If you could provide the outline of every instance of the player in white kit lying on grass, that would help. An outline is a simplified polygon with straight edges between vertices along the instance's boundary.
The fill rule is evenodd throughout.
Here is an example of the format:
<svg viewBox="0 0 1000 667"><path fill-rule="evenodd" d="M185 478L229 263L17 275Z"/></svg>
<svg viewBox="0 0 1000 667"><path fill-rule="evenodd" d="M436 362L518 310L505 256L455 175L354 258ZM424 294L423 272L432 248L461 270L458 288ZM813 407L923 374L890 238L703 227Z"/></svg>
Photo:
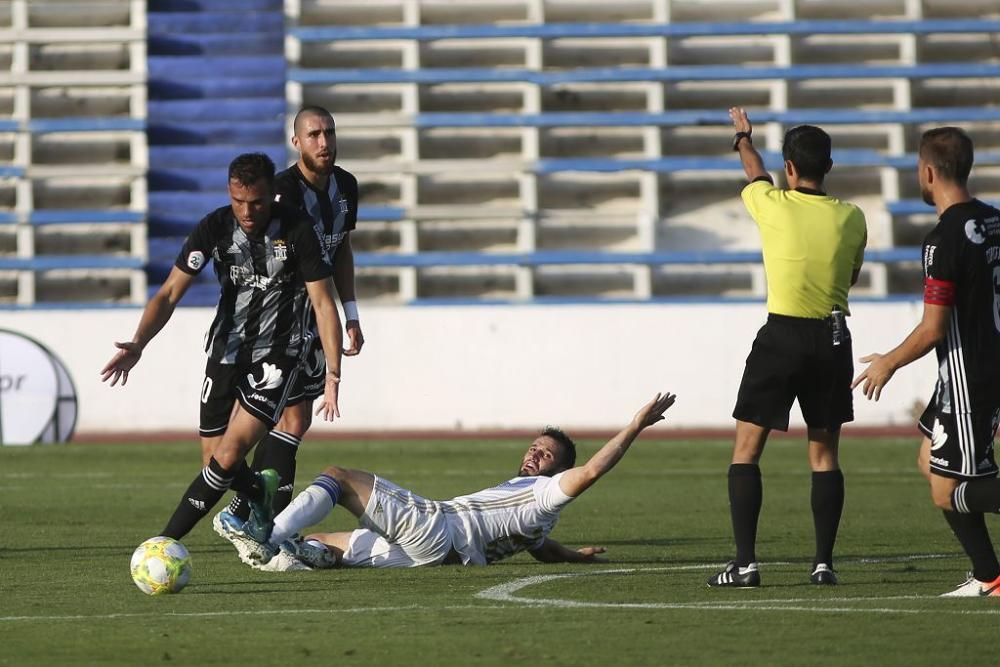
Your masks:
<svg viewBox="0 0 1000 667"><path fill-rule="evenodd" d="M542 562L592 562L604 549L596 546L571 550L548 537L564 507L614 467L642 431L664 418L663 413L676 401L673 393L658 394L637 412L630 423L581 466L575 467L575 445L561 430L548 428L534 440L522 459L519 476L479 492L443 501L428 500L369 472L329 467L268 525L255 525L252 519L244 524L225 511L216 516L215 529L235 545L243 561L253 566L265 564L281 553L284 566L265 569L302 569L302 563L312 568L347 567L408 567L445 564L486 565L525 550ZM362 528L349 532L313 534L304 539L296 535L301 529L319 523L338 503L357 517Z"/></svg>

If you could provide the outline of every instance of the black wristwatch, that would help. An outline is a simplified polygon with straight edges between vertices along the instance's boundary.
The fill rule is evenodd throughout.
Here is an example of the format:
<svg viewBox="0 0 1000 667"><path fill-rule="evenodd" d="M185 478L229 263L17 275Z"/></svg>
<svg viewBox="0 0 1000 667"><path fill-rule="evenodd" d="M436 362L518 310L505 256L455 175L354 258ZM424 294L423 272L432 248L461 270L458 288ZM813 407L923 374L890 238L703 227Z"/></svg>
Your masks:
<svg viewBox="0 0 1000 667"><path fill-rule="evenodd" d="M735 134L733 146L733 151L738 151L741 139L745 138L752 143L751 132L746 132L740 131Z"/></svg>

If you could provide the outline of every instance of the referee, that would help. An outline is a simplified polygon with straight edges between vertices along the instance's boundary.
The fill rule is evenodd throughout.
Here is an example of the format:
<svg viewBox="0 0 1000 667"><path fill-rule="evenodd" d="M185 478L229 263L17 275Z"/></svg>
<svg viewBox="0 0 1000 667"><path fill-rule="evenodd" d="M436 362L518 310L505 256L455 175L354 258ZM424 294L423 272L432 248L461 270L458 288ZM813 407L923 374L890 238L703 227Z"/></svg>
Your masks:
<svg viewBox="0 0 1000 667"><path fill-rule="evenodd" d="M763 494L759 461L771 429L787 431L790 405L797 398L808 429L809 459L812 472L811 504L816 535L816 550L810 582L822 585L837 584L832 555L844 501L844 482L838 460L840 426L853 420L851 385L853 372L851 338L844 319L848 313L848 291L858 278L867 237L865 217L858 207L825 194L823 182L832 165L830 136L815 126L798 126L785 133L782 150L788 190L776 188L751 140L752 127L744 108L729 109L736 132L734 144L750 183L742 190L742 199L760 231L768 290L768 319L758 333L747 360L733 415L737 422L732 461L728 474L729 499L736 547L736 558L707 582L710 587L757 587L761 581L754 549Z"/></svg>

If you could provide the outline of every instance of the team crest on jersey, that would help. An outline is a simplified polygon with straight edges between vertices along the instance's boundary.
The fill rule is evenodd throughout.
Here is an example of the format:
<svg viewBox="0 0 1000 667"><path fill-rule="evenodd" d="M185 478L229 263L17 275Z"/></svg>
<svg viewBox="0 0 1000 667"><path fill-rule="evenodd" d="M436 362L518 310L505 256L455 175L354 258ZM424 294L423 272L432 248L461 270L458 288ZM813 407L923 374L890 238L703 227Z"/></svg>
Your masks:
<svg viewBox="0 0 1000 667"><path fill-rule="evenodd" d="M965 222L964 230L967 237L971 242L977 245L981 245L986 241L985 230L982 223L976 219L971 219Z"/></svg>
<svg viewBox="0 0 1000 667"><path fill-rule="evenodd" d="M937 450L945 444L948 438L944 425L940 420L936 418L933 426L931 438L932 444L931 450Z"/></svg>
<svg viewBox="0 0 1000 667"><path fill-rule="evenodd" d="M273 249L275 260L286 261L288 257L286 242L282 239L275 239L273 242Z"/></svg>
<svg viewBox="0 0 1000 667"><path fill-rule="evenodd" d="M346 215L349 210L349 206L348 201L344 198L340 198L339 203L340 213Z"/></svg>
<svg viewBox="0 0 1000 667"><path fill-rule="evenodd" d="M187 258L187 266L194 271L198 271L205 264L205 255L200 251L192 251Z"/></svg>
<svg viewBox="0 0 1000 667"><path fill-rule="evenodd" d="M283 372L276 365L265 362L262 366L262 376L260 380L255 379L252 373L247 375L248 382L253 389L258 390L267 390L276 388L282 384L283 380Z"/></svg>

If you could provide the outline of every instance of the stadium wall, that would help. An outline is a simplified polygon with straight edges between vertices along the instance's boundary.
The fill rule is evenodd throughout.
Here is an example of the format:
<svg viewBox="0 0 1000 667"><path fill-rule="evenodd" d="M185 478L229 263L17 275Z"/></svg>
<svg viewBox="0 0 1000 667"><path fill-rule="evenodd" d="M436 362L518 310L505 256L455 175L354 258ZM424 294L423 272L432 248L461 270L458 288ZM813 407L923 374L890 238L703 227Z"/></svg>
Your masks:
<svg viewBox="0 0 1000 667"><path fill-rule="evenodd" d="M343 419L338 425L320 427L330 431L533 429L551 423L577 429L603 429L620 426L647 397L664 388L680 396L669 422L676 428L726 428L750 344L766 313L761 303L744 304L497 306L391 308L368 307L362 313L367 342L361 356L344 360L341 404ZM64 361L77 387L80 408L77 434L174 431L196 433L204 360L200 344L213 315L211 309L177 309L172 320L148 348L124 388L110 388L100 382L99 371L114 352L112 341L129 339L139 319L139 309L7 312L3 326L38 339ZM898 373L878 404L856 400L857 424L876 427L912 425L915 406L923 406L933 387L935 364L930 356ZM856 303L851 321L855 356L891 348L920 320L920 302ZM795 408L792 426L802 424Z"/></svg>

